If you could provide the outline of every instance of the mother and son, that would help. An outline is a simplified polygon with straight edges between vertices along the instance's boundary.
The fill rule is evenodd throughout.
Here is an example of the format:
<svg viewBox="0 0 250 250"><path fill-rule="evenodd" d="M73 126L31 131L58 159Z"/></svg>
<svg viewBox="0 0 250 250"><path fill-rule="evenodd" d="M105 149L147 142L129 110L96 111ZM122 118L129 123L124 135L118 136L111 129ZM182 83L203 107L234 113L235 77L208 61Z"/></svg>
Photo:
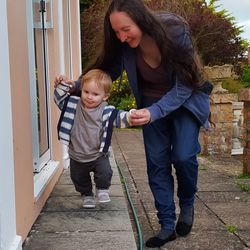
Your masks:
<svg viewBox="0 0 250 250"><path fill-rule="evenodd" d="M90 172L94 172L94 179L96 187L96 198L101 203L110 202L109 189L111 183L112 171L108 157L108 153L113 127L142 126L149 185L153 194L158 219L161 226L160 230L157 234L146 241L146 247L159 247L176 238L176 233L180 236L185 236L189 234L192 228L194 217L194 204L197 188L198 166L197 155L201 151L198 139L200 127L208 128L209 124L211 83L204 80L201 64L193 42L191 38L188 23L182 18L172 13L163 12L154 13L145 6L142 0L112 0L107 10L104 20L104 36L102 50L93 64L87 68L77 81L68 80L65 76L58 76L55 80L55 101L62 111L58 126L59 139L69 146L70 164L71 177L77 191L81 193L84 208L94 208L96 199L93 192ZM122 71L126 71L129 83L135 97L138 109L129 112L116 109L107 103L110 92L112 81L122 76ZM174 181L172 173L174 167L177 181L177 195L179 200L180 213L176 223L176 211L174 199Z"/></svg>

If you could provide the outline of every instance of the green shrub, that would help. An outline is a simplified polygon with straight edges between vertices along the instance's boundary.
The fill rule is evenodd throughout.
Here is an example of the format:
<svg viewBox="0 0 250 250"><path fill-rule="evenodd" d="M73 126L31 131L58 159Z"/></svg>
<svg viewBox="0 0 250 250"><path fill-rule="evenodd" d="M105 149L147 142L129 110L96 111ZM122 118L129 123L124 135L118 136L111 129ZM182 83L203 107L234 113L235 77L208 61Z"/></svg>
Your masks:
<svg viewBox="0 0 250 250"><path fill-rule="evenodd" d="M250 174L244 173L241 174L237 177L240 179L250 179Z"/></svg>
<svg viewBox="0 0 250 250"><path fill-rule="evenodd" d="M124 72L122 77L122 81L120 85L120 78L113 82L112 87L111 94L109 99L109 103L110 105L114 105L117 108L125 110L129 110L133 108L136 108L136 104L135 99L132 93L132 91L130 87L128 82L126 73Z"/></svg>
<svg viewBox="0 0 250 250"><path fill-rule="evenodd" d="M131 94L130 96L126 96L121 98L120 101L120 102L117 106L118 109L129 110L133 108L135 108L135 101L133 96Z"/></svg>
<svg viewBox="0 0 250 250"><path fill-rule="evenodd" d="M222 87L227 90L231 93L238 93L240 89L244 88L244 86L240 80L231 78L228 78L222 81Z"/></svg>
<svg viewBox="0 0 250 250"><path fill-rule="evenodd" d="M239 65L235 66L234 70L238 76L238 79L233 78L233 77L225 79L222 82L222 86L223 88L228 90L231 93L238 93L240 89L245 88L249 88L250 86L250 68L248 65L244 64L237 64Z"/></svg>
<svg viewBox="0 0 250 250"><path fill-rule="evenodd" d="M241 182L236 182L237 186L243 191L249 193L250 193L250 184Z"/></svg>
<svg viewBox="0 0 250 250"><path fill-rule="evenodd" d="M249 88L250 86L250 67L247 65L243 65L242 68L243 71L242 72L241 79L240 77L242 84L245 86L243 87Z"/></svg>

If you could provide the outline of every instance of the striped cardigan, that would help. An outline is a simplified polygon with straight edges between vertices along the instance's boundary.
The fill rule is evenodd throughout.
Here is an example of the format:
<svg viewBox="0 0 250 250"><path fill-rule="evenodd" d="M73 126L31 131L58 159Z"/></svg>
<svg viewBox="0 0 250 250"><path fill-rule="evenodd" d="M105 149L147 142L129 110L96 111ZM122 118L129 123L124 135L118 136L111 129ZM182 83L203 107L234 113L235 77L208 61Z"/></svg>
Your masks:
<svg viewBox="0 0 250 250"><path fill-rule="evenodd" d="M58 138L64 145L69 145L70 141L70 135L71 131L74 121L77 105L81 98L77 96L72 96L69 94L70 86L62 81L54 90L54 101L61 111L60 118L57 127L58 134ZM101 139L100 150L98 151L106 153L109 149L112 133L113 127L119 128L123 128L130 127L127 118L127 111L119 110L115 109L115 106L107 105L104 109L102 119L104 131L103 135Z"/></svg>

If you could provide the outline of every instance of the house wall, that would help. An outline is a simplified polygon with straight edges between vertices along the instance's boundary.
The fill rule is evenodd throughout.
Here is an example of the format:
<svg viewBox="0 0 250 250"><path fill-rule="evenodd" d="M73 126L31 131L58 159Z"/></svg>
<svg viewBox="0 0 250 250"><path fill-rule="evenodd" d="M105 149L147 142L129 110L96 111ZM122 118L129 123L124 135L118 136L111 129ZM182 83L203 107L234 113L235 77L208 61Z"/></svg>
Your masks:
<svg viewBox="0 0 250 250"><path fill-rule="evenodd" d="M13 153L13 135L12 131L11 102L10 76L9 61L8 38L7 15L7 10L6 1L2 0L0 3L0 21L1 27L0 52L1 56L0 67L0 80L2 84L2 91L0 91L0 98L1 102L0 109L1 116L0 129L0 153L1 157L0 172L0 221L0 249L10 249L14 250L21 249L21 237L16 234L16 225L15 202L14 168Z"/></svg>
<svg viewBox="0 0 250 250"><path fill-rule="evenodd" d="M32 141L32 116L30 99L29 56L28 40L29 38L27 27L27 18L29 15L27 5L31 2L28 0L9 0L7 3L9 46L10 72L12 104L13 136L14 139L13 146L15 177L16 207L16 217L17 233L25 240L29 231L41 210L58 179L63 169L63 149L57 139L56 127L59 116L59 112L53 101L53 95L50 95L51 111L51 121L52 136L51 140L52 148L52 161L59 161L59 167L56 172L44 188L40 196L36 200L34 196L34 185ZM61 0L53 0L53 19L54 23L53 28L48 30L49 71L50 92L53 93L53 81L56 75L64 73L65 69L64 64L60 61L63 57L61 48L63 46L61 37L67 29L60 26L62 25L60 13L63 13L63 5ZM79 18L78 0L71 0L70 2L72 15L75 19ZM75 66L74 77L79 76L80 72L80 53L71 61ZM71 42L77 49L79 46L79 32L72 33ZM74 29L79 29L79 26Z"/></svg>
<svg viewBox="0 0 250 250"><path fill-rule="evenodd" d="M81 67L82 69L81 62L81 49L80 26L80 15L75 15L72 13L76 12L72 10L77 10L78 14L80 12L79 7L79 1L75 0L71 2L71 10L72 14L71 19L71 35L74 37L78 37L78 39L72 40L75 42L70 44L72 44L72 62L75 62L73 63L72 72L72 76L75 80L76 79L79 77L79 72L81 72Z"/></svg>
<svg viewBox="0 0 250 250"><path fill-rule="evenodd" d="M12 98L12 112L13 126L14 148L15 181L16 199L17 231L22 237L24 239L29 228L33 222L35 217L39 213L39 209L34 209L33 186L32 152L32 139L31 114L29 84L28 51L27 31L26 24L26 6L25 1L8 1L8 17L9 39L10 63L11 86Z"/></svg>

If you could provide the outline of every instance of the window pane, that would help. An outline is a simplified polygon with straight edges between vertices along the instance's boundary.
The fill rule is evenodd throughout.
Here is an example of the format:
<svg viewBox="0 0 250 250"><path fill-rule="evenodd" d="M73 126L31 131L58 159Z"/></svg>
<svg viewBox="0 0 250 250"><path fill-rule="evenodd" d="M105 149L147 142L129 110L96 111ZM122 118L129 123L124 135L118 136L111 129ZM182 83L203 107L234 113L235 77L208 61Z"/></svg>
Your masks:
<svg viewBox="0 0 250 250"><path fill-rule="evenodd" d="M46 72L46 66L44 62L46 61L46 48L44 40L44 33L42 29L34 29L34 35L35 57L36 78L37 98L37 114L39 138L39 155L42 156L49 148L48 118L47 95Z"/></svg>

